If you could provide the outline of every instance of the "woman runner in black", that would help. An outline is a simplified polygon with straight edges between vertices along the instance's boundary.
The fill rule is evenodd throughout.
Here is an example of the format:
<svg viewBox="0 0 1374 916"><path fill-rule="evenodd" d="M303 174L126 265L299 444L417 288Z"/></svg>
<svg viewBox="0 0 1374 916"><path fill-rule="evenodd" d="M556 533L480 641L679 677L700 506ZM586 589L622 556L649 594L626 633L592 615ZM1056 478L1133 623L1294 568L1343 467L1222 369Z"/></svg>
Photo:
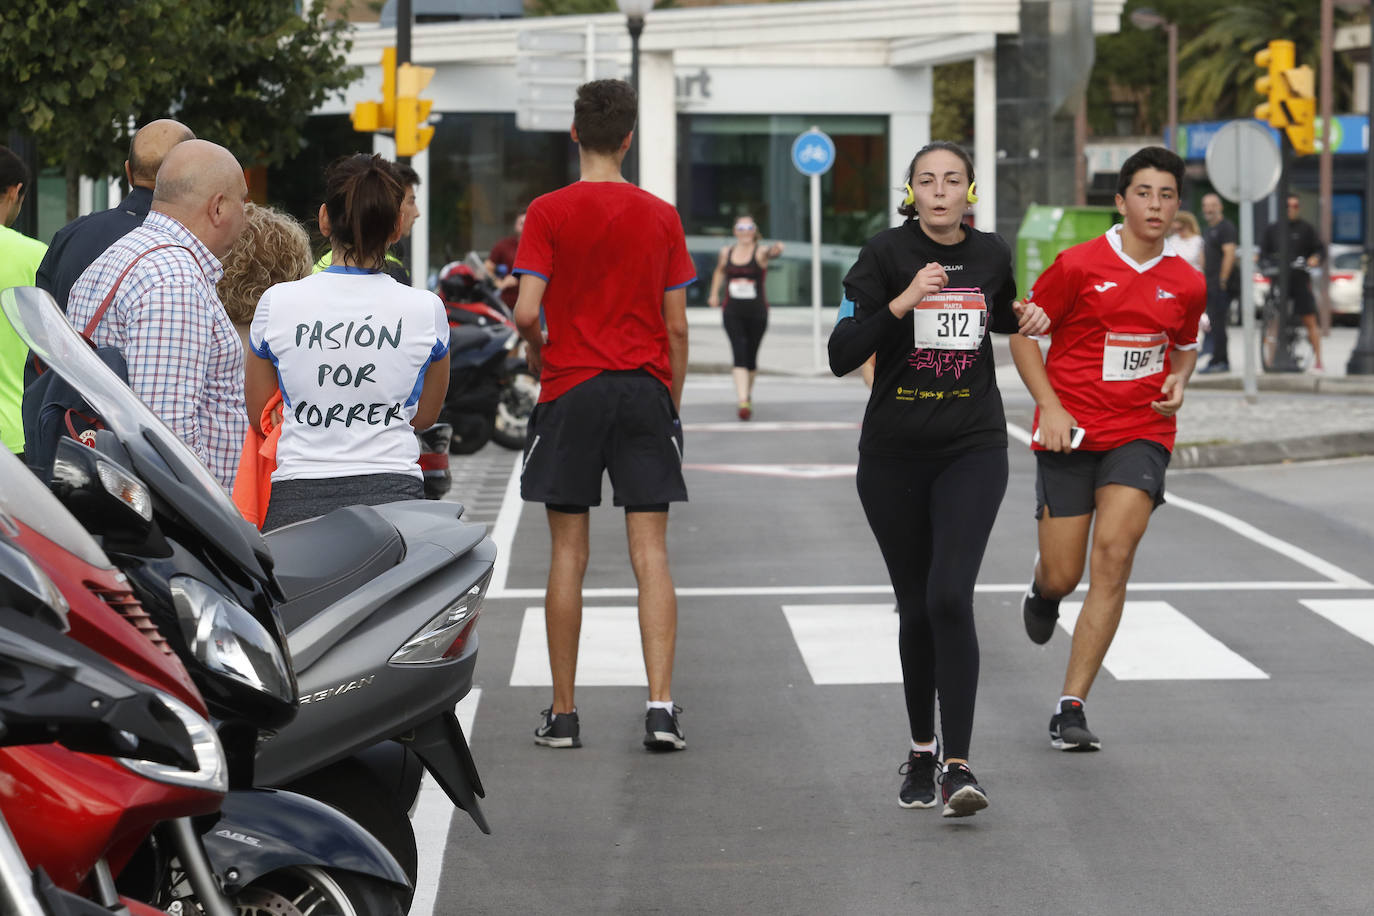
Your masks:
<svg viewBox="0 0 1374 916"><path fill-rule="evenodd" d="M969 816L989 802L967 765L980 660L972 607L976 577L1008 479L1006 425L987 332L1037 334L1048 324L1042 309L1016 302L1010 250L1002 237L965 227L962 216L975 199L973 165L967 153L955 144L936 140L918 151L907 172L907 198L899 211L907 221L870 239L844 280L845 298L829 343L830 368L838 376L854 371L876 352L876 372L860 435L856 489L889 571L900 614L899 644L911 741L898 801L904 808L934 807L937 771L946 817ZM940 703L944 758L942 770L934 720L936 697Z"/></svg>
<svg viewBox="0 0 1374 916"><path fill-rule="evenodd" d="M713 308L721 306L720 292L723 281L726 294L723 306L723 324L731 344L734 379L738 397L738 418L745 422L752 417L752 390L757 369L757 354L768 323L768 306L765 293L765 279L769 261L781 255L785 247L780 241L767 246L761 245L759 230L752 216L742 213L734 223L736 243L722 248L712 279L707 303Z"/></svg>

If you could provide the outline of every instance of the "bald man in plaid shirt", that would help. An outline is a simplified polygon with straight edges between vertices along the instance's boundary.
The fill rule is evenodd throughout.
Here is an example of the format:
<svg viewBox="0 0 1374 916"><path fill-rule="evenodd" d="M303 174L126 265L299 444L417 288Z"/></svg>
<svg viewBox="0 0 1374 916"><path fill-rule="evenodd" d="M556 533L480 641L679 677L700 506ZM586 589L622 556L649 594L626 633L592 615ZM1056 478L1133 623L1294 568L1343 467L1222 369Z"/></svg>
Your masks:
<svg viewBox="0 0 1374 916"><path fill-rule="evenodd" d="M142 226L125 235L86 269L72 288L68 304L69 320L83 330L125 269L133 264L91 339L97 344L117 347L125 354L132 390L196 453L222 485L231 488L247 427L244 400L244 368L242 344L217 295L216 284L223 274L221 261L244 230L247 189L242 169L227 149L204 140L189 140L172 147L158 172L152 206Z"/></svg>

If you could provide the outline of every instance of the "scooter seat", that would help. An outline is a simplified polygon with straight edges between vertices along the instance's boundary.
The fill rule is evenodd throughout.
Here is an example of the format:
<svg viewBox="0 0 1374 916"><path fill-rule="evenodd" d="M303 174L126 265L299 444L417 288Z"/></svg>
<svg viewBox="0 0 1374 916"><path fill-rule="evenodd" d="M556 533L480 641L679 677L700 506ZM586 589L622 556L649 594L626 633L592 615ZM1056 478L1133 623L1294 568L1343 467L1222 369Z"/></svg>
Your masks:
<svg viewBox="0 0 1374 916"><path fill-rule="evenodd" d="M324 516L286 526L264 535L274 560L274 571L287 599L279 609L286 632L291 632L317 613L399 563L405 554L405 545L397 529L370 506L354 506L336 510Z"/></svg>
<svg viewBox="0 0 1374 916"><path fill-rule="evenodd" d="M492 339L492 335L484 328L474 325L450 326L450 351L455 353L471 349L480 349L486 346Z"/></svg>

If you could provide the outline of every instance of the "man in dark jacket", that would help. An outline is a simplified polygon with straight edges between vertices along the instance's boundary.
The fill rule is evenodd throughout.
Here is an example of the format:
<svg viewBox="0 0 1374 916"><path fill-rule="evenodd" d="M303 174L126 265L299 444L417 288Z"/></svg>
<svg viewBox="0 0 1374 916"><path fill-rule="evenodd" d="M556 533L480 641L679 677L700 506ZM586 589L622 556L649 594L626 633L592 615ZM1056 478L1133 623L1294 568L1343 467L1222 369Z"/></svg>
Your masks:
<svg viewBox="0 0 1374 916"><path fill-rule="evenodd" d="M168 151L177 144L196 137L190 129L175 120L164 119L151 122L137 131L132 139L124 169L132 190L117 207L80 217L62 228L55 235L37 272L36 285L50 293L65 313L71 288L84 270L116 241L142 224L151 206L156 175Z"/></svg>
<svg viewBox="0 0 1374 916"><path fill-rule="evenodd" d="M1311 287L1310 269L1319 267L1324 259L1324 247L1314 227L1300 217L1300 198L1295 194L1289 194L1286 201L1287 211L1288 256L1291 264L1289 279L1289 294L1294 314L1300 318L1305 327L1314 356L1310 370L1318 373L1324 371L1321 347L1321 336L1316 314L1316 303ZM1275 222L1267 226L1261 240L1260 255L1268 263L1276 262L1279 245L1279 224ZM1277 283L1277 278L1270 282Z"/></svg>

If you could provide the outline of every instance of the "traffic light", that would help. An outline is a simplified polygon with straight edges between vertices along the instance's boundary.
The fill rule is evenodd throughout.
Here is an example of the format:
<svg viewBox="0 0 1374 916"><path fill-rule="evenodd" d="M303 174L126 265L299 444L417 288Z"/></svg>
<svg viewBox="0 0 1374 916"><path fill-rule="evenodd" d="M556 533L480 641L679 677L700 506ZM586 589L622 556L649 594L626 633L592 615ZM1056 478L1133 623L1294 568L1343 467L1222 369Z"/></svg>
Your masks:
<svg viewBox="0 0 1374 916"><path fill-rule="evenodd" d="M382 101L369 100L356 103L350 116L355 130L359 132L377 132L392 129L395 124L396 100L396 52L394 47L388 47L383 49L382 62Z"/></svg>
<svg viewBox="0 0 1374 916"><path fill-rule="evenodd" d="M1279 129L1289 125L1281 104L1288 98L1288 85L1283 74L1295 66L1295 45L1289 40L1273 40L1268 43L1267 48L1256 53L1254 59L1256 65L1266 70L1268 74L1256 80L1253 88L1268 101L1254 108L1254 116Z"/></svg>
<svg viewBox="0 0 1374 916"><path fill-rule="evenodd" d="M397 71L395 137L398 157L412 157L428 147L434 133L434 128L424 124L429 115L433 104L432 100L418 98L419 94L428 84L436 73L435 69L404 63Z"/></svg>
<svg viewBox="0 0 1374 916"><path fill-rule="evenodd" d="M1256 65L1266 70L1266 74L1255 81L1255 90L1268 100L1254 109L1255 117L1275 127L1285 130L1295 151L1300 154L1309 154L1315 151L1315 125L1316 105L1313 72L1309 66L1296 66L1294 43L1287 40L1274 40L1269 42L1267 48L1256 53L1254 60Z"/></svg>

